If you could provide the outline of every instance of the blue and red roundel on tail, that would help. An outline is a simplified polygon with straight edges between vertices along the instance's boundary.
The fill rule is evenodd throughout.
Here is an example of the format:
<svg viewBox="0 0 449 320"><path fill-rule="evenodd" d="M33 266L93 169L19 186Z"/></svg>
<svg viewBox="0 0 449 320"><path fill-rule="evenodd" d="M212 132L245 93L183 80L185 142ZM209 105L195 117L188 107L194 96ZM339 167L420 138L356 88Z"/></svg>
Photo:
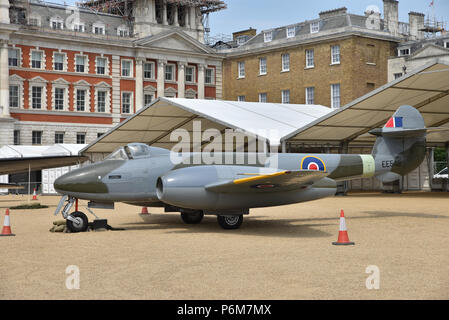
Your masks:
<svg viewBox="0 0 449 320"><path fill-rule="evenodd" d="M321 171L325 172L326 170L326 166L324 162L324 161L317 157L313 156L307 156L302 159L301 164L301 169L304 170L308 170Z"/></svg>
<svg viewBox="0 0 449 320"><path fill-rule="evenodd" d="M385 128L403 128L403 117L391 117L388 121L385 126Z"/></svg>

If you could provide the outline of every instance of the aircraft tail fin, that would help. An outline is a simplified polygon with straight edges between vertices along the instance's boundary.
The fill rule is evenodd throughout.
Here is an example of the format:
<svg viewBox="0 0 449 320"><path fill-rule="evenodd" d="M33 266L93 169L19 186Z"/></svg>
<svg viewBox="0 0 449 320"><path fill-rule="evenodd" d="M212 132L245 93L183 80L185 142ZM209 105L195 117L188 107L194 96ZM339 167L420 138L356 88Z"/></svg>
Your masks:
<svg viewBox="0 0 449 320"><path fill-rule="evenodd" d="M378 136L372 154L375 160L376 168L376 176L383 182L392 182L409 173L418 167L424 159L426 150L425 140L427 132L422 115L420 114L418 110L410 106L401 106L391 118L387 122L383 128L373 130L369 133Z"/></svg>

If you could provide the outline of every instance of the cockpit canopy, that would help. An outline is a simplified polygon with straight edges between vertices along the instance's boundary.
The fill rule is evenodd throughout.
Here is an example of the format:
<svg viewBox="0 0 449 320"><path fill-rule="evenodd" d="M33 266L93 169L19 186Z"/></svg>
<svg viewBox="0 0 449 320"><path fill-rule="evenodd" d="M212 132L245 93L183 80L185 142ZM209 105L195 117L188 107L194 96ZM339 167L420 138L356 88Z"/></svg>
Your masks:
<svg viewBox="0 0 449 320"><path fill-rule="evenodd" d="M150 156L150 148L148 145L139 143L134 143L130 144L126 145L128 146L120 147L110 154L105 160L128 160L151 157Z"/></svg>

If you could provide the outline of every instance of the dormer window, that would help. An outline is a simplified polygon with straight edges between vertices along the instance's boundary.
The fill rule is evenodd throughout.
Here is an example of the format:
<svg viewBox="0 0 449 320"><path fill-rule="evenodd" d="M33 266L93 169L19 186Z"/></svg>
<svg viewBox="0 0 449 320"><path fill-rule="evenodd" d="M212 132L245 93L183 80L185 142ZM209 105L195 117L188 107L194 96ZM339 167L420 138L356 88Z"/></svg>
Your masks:
<svg viewBox="0 0 449 320"><path fill-rule="evenodd" d="M35 16L30 16L28 21L29 25L34 26L40 26L41 22L41 20L39 16L33 15Z"/></svg>
<svg viewBox="0 0 449 320"><path fill-rule="evenodd" d="M287 30L287 38L291 38L296 36L296 30L294 26L290 27L288 27Z"/></svg>
<svg viewBox="0 0 449 320"><path fill-rule="evenodd" d="M128 27L124 26L119 26L121 27L118 27L117 31L117 35L120 37L128 37L129 35L129 31Z"/></svg>
<svg viewBox="0 0 449 320"><path fill-rule="evenodd" d="M403 49L399 49L399 56L405 56L410 55L410 50L409 48L405 48Z"/></svg>
<svg viewBox="0 0 449 320"><path fill-rule="evenodd" d="M98 34L103 35L105 34L105 25L102 23L94 23L92 27L92 31L94 34Z"/></svg>
<svg viewBox="0 0 449 320"><path fill-rule="evenodd" d="M50 27L53 29L63 29L64 22L63 22L62 18L58 17L54 17L50 19Z"/></svg>
<svg viewBox="0 0 449 320"><path fill-rule="evenodd" d="M237 43L239 46L242 45L248 41L248 36L239 36L237 39Z"/></svg>
<svg viewBox="0 0 449 320"><path fill-rule="evenodd" d="M320 28L319 21L315 22L314 22L310 24L310 31L311 33L315 33L319 32Z"/></svg>
<svg viewBox="0 0 449 320"><path fill-rule="evenodd" d="M84 23L74 23L73 26L73 31L80 32L85 32L85 27Z"/></svg>
<svg viewBox="0 0 449 320"><path fill-rule="evenodd" d="M445 48L449 49L449 41L447 42L445 42Z"/></svg>
<svg viewBox="0 0 449 320"><path fill-rule="evenodd" d="M270 32L264 32L264 42L271 42L272 40L272 31L268 31Z"/></svg>

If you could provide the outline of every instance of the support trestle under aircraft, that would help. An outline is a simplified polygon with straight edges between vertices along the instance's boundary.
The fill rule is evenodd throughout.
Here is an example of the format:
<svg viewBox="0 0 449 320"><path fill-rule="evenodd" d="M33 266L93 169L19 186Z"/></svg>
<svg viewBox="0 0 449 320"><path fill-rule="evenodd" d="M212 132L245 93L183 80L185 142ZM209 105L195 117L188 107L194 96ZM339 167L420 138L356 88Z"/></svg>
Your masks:
<svg viewBox="0 0 449 320"><path fill-rule="evenodd" d="M376 176L382 182L392 182L409 173L421 164L425 156L426 129L421 114L412 106L401 106L383 128L375 129L369 133L378 136L371 155L341 154L281 154L269 155L264 165L198 165L174 164L171 160L171 151L142 144L132 143L115 151L103 161L72 171L57 179L54 184L55 190L63 195L55 214L61 211L69 229L73 232L87 231L88 219L84 213L77 211L69 214L71 208L79 199L90 200L89 206L93 208L114 208L114 202L122 202L137 206L156 207L164 207L166 212L180 212L183 221L188 224L196 224L201 222L204 215L216 215L220 226L225 229L238 229L242 223L243 217L252 208L279 206L314 200L335 195L338 181ZM270 158L276 156L277 164L276 168L270 167ZM192 153L184 156L192 157Z"/></svg>

